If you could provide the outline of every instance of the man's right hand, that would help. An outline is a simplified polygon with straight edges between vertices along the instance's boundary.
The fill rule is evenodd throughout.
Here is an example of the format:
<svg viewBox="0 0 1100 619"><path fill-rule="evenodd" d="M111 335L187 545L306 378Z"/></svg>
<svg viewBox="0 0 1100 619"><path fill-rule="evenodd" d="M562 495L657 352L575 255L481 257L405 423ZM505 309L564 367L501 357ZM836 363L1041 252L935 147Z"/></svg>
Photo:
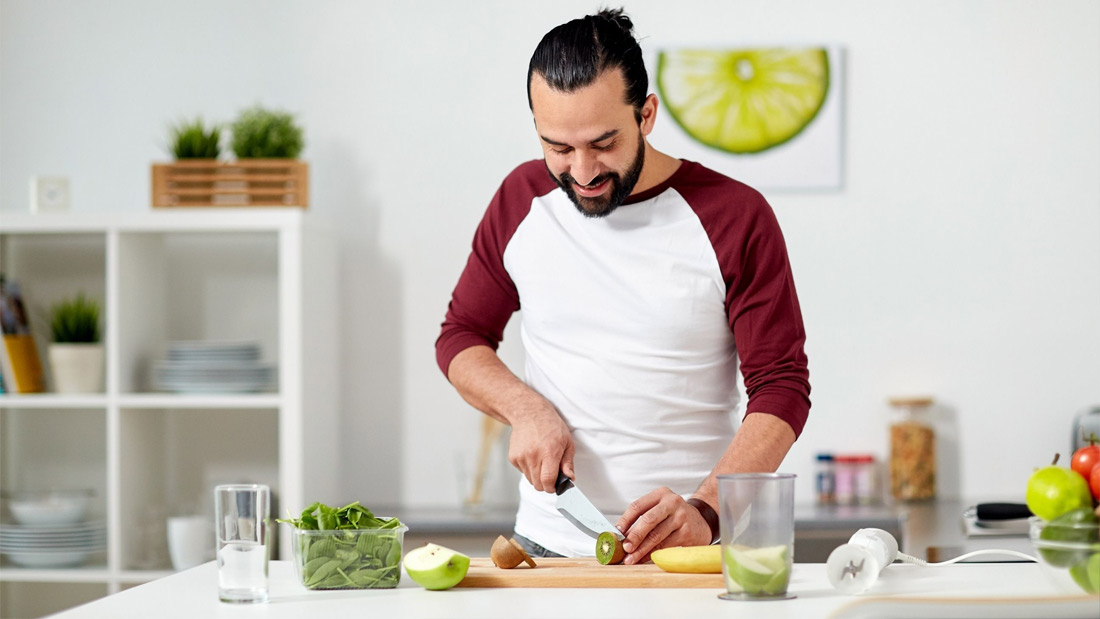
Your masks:
<svg viewBox="0 0 1100 619"><path fill-rule="evenodd" d="M546 400L532 391L529 406L511 416L512 430L509 448L509 460L526 478L537 491L554 492L559 469L573 480L574 476L573 465L574 443L569 429L556 409Z"/></svg>
<svg viewBox="0 0 1100 619"><path fill-rule="evenodd" d="M454 357L448 368L448 378L463 398L474 407L512 427L508 459L526 478L537 491L554 492L559 469L573 480L574 443L569 429L552 403L513 375L489 346L473 346L464 350Z"/></svg>

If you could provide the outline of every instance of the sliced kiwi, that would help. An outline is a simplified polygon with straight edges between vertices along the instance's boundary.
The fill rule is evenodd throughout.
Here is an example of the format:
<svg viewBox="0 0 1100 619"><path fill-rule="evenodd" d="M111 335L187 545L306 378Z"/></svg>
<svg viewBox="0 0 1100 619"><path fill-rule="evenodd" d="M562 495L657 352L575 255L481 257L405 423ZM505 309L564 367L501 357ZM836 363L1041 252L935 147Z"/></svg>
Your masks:
<svg viewBox="0 0 1100 619"><path fill-rule="evenodd" d="M622 540L615 532L607 531L600 534L597 539L596 546L596 557L599 563L603 565L608 565L621 563L626 554L623 545Z"/></svg>
<svg viewBox="0 0 1100 619"><path fill-rule="evenodd" d="M524 561L532 568L536 567L537 565L533 558L529 555L526 551L514 538L510 538L508 541L511 545L521 553Z"/></svg>
<svg viewBox="0 0 1100 619"><path fill-rule="evenodd" d="M506 539L502 536L498 536L492 546L490 553L490 558L496 566L505 569L510 569L514 568L524 561L531 567L536 567L536 563L515 539Z"/></svg>

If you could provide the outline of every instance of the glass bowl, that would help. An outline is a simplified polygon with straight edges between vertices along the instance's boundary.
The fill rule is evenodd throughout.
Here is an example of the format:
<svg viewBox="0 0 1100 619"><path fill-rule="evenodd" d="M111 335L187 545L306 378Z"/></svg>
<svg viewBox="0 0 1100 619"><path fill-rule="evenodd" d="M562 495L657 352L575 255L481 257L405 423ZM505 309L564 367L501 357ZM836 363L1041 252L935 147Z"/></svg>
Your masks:
<svg viewBox="0 0 1100 619"><path fill-rule="evenodd" d="M308 589L347 589L394 588L400 583L403 537L409 527L402 525L394 528L372 529L317 530L294 529L292 543L294 568L301 584Z"/></svg>
<svg viewBox="0 0 1100 619"><path fill-rule="evenodd" d="M1056 524L1032 516L1030 520L1029 535L1044 574L1060 591L1070 594L1100 594L1100 525L1094 523Z"/></svg>

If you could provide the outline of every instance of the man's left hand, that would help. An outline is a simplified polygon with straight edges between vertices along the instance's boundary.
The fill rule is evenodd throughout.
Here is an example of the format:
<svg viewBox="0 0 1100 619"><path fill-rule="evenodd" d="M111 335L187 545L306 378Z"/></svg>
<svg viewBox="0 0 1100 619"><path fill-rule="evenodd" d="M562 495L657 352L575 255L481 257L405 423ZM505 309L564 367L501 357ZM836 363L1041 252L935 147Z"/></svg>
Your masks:
<svg viewBox="0 0 1100 619"><path fill-rule="evenodd" d="M663 487L648 493L632 503L618 521L617 526L626 536L623 549L628 553L624 560L624 564L634 564L646 561L652 551L667 547L708 545L712 536L709 526L697 509L667 487Z"/></svg>

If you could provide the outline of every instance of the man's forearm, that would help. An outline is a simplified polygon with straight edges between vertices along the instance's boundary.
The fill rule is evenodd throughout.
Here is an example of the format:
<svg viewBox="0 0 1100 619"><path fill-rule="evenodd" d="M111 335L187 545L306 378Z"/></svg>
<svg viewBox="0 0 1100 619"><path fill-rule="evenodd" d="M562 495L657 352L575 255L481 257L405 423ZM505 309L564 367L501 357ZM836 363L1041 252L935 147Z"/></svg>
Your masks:
<svg viewBox="0 0 1100 619"><path fill-rule="evenodd" d="M515 414L523 408L519 403L530 397L533 392L526 384L513 374L489 346L472 346L455 355L448 368L447 378L467 403L486 414L506 424L513 425Z"/></svg>
<svg viewBox="0 0 1100 619"><path fill-rule="evenodd" d="M466 401L482 412L511 426L512 430L509 442L509 461L520 471L537 491L553 492L559 471L574 477L573 462L574 446L569 428L551 403L514 375L503 363L492 349L486 346L473 346L457 354L448 366L448 378Z"/></svg>
<svg viewBox="0 0 1100 619"><path fill-rule="evenodd" d="M773 415L762 413L754 413L746 416L729 446L711 473L693 495L717 509L718 504L717 475L748 472L775 472L785 457L796 438L794 432L786 422Z"/></svg>

